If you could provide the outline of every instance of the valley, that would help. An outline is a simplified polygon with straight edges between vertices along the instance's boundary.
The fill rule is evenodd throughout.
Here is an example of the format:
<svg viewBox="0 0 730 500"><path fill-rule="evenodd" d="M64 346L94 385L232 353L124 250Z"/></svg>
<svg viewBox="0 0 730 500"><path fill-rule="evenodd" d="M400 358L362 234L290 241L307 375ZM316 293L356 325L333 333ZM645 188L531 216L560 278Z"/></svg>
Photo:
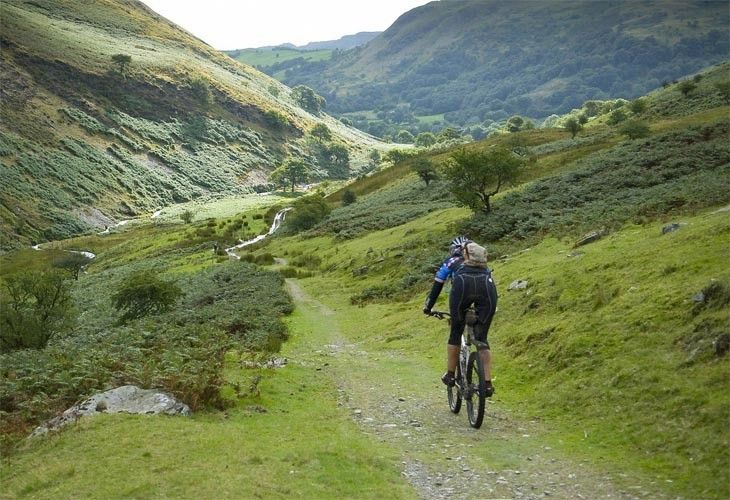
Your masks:
<svg viewBox="0 0 730 500"><path fill-rule="evenodd" d="M481 138L449 126L408 143L385 142L329 115L322 96L305 86L289 87L217 51L135 1L66 2L10 0L4 3L0 58L0 446L0 498L658 498L723 499L729 497L730 339L730 63L726 58L686 70L677 80L636 88L630 99L614 94L586 95L537 124L521 116L506 117ZM485 246L500 299L491 331L495 388L481 430L470 429L465 414L450 414L441 377L445 365L446 323L422 314L423 300L454 236L463 234ZM90 395L126 384L164 391L189 406L192 417L102 414L41 437L28 438L34 428ZM601 15L622 20L616 39L643 35L664 23L677 29L646 44L679 43L678 60L713 37L714 22L697 15L697 25L675 22L676 13L628 19L617 5ZM358 50L364 57L386 39L400 40L439 8L474 8L470 0L416 9ZM576 7L558 2L567 16L565 27L581 19ZM426 110L430 126L450 117L447 110ZM626 54L615 50L616 67L626 69ZM447 308L448 283L436 306ZM514 86L519 64L502 84ZM384 93L383 107L397 109ZM681 42L685 30L698 36Z"/></svg>

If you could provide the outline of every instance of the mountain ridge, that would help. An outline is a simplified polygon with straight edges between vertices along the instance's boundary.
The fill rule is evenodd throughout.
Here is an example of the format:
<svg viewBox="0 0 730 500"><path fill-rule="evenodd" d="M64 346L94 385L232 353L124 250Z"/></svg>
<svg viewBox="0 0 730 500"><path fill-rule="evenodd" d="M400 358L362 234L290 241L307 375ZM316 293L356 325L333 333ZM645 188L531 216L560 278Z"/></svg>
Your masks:
<svg viewBox="0 0 730 500"><path fill-rule="evenodd" d="M431 2L403 14L390 27L366 45L332 57L330 61L311 61L289 66L279 78L288 85L307 84L327 99L329 109L339 116L381 111L385 116L400 108L408 117L391 121L415 133L422 124L415 117L442 115L445 123L461 126L501 120L515 114L540 119L554 113L564 113L590 99L635 98L663 84L729 58L730 44L725 35L730 17L723 2L688 3L671 0L650 4L630 2L537 2L519 1L507 3L489 0L466 0L458 2Z"/></svg>

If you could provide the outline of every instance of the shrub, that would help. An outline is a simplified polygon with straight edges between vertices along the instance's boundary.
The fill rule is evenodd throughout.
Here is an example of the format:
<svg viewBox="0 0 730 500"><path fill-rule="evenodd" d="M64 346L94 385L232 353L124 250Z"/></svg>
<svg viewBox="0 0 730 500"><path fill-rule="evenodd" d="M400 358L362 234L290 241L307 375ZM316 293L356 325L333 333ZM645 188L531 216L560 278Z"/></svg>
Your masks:
<svg viewBox="0 0 730 500"><path fill-rule="evenodd" d="M624 135L630 139L634 139L646 137L649 135L650 131L649 126L643 121L632 120L627 122L621 127L620 132Z"/></svg>
<svg viewBox="0 0 730 500"><path fill-rule="evenodd" d="M122 322L143 317L149 315L169 311L183 294L181 289L174 283L161 280L152 271L138 271L129 276L112 296L113 305L119 311L125 311L119 320Z"/></svg>
<svg viewBox="0 0 730 500"><path fill-rule="evenodd" d="M191 223L194 217L194 213L189 209L188 209L181 213L180 217L183 222L187 223Z"/></svg>
<svg viewBox="0 0 730 500"><path fill-rule="evenodd" d="M5 281L5 292L0 299L0 351L5 352L24 348L43 349L53 336L69 329L72 323L72 309L73 305L66 273L59 270L26 272L8 277Z"/></svg>
<svg viewBox="0 0 730 500"><path fill-rule="evenodd" d="M355 202L357 198L355 192L350 189L346 189L343 194L342 198L342 202L343 206L346 206L351 204Z"/></svg>
<svg viewBox="0 0 730 500"><path fill-rule="evenodd" d="M322 196L318 195L314 195L298 199L294 204L294 208L286 219L286 225L296 231L300 231L310 229L325 218L330 213L331 209Z"/></svg>
<svg viewBox="0 0 730 500"><path fill-rule="evenodd" d="M67 270L77 281L81 271L85 269L92 260L90 257L80 252L72 251L54 260L52 264L54 267Z"/></svg>

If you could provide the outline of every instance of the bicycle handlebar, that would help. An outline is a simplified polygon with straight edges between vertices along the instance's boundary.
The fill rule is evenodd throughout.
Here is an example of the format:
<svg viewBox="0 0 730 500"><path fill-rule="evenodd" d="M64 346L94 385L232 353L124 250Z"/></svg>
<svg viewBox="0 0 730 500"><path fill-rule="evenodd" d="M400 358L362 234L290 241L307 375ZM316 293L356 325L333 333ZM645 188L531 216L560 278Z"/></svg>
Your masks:
<svg viewBox="0 0 730 500"><path fill-rule="evenodd" d="M433 310L432 309L430 316L436 317L438 319L443 319L451 316L450 313L441 311Z"/></svg>

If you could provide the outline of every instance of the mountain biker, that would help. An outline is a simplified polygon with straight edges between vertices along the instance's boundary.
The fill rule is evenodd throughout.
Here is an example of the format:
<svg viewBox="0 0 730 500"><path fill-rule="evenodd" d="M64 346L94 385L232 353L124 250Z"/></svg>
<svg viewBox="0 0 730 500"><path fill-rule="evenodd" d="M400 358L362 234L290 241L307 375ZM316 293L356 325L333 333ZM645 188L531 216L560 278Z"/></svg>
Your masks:
<svg viewBox="0 0 730 500"><path fill-rule="evenodd" d="M487 338L488 331L496 309L497 299L496 286L492 278L490 270L486 267L487 261L486 250L464 236L458 236L452 240L449 249L449 255L436 273L432 287L422 311L429 316L446 280L451 276L452 286L449 296L449 304L451 319L451 328L447 348L447 371L441 378L442 382L448 386L453 386L455 382L455 372L458 361L461 339L465 326L465 311L473 304L478 319L474 329L476 339L486 344L488 348L479 351L483 363L486 386L486 396L491 397L494 391L491 379L491 354Z"/></svg>

